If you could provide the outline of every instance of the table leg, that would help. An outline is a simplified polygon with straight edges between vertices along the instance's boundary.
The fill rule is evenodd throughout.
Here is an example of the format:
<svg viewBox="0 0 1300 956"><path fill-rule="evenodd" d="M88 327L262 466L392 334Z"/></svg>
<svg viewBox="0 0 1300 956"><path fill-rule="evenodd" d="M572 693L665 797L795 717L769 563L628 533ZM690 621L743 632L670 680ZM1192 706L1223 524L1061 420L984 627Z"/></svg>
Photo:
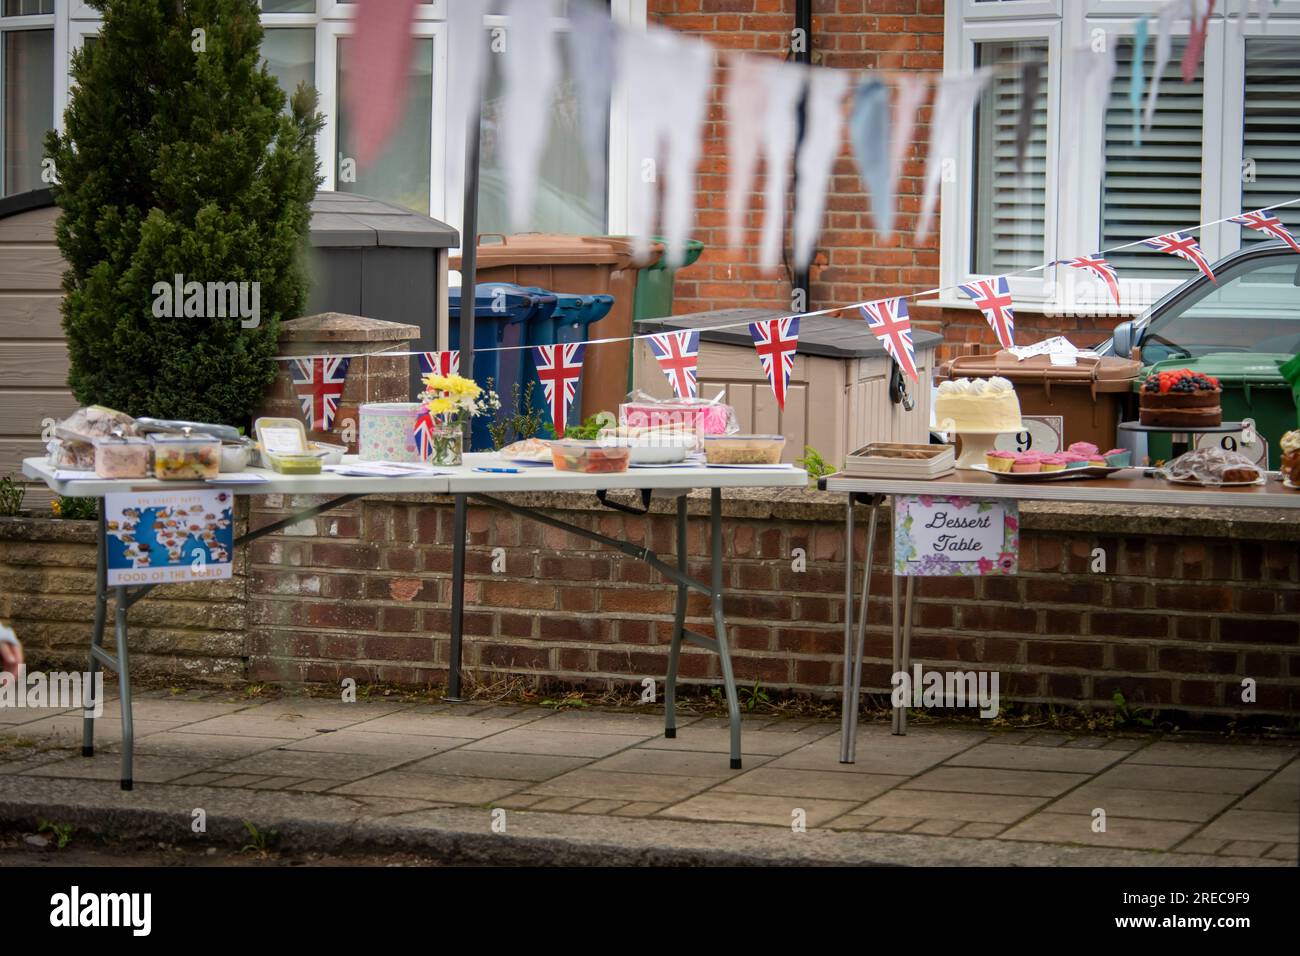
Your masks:
<svg viewBox="0 0 1300 956"><path fill-rule="evenodd" d="M133 790L133 721L127 631L127 615L128 611L127 588L120 586L115 588L115 632L116 638L122 737L121 790Z"/></svg>
<svg viewBox="0 0 1300 956"><path fill-rule="evenodd" d="M711 490L710 531L712 608L715 631L715 639L723 673L730 721L730 769L742 769L741 746L741 721L737 690L727 640L723 608L721 501L721 489L715 488Z"/></svg>
<svg viewBox="0 0 1300 956"><path fill-rule="evenodd" d="M902 655L900 625L900 608L899 577L895 572L891 579L891 626L892 648L892 663L891 678L902 670L901 661ZM891 717L891 730L893 734L902 734L903 730L900 720L900 708L893 707Z"/></svg>
<svg viewBox="0 0 1300 956"><path fill-rule="evenodd" d="M106 581L107 574L106 559L106 521L102 502L98 522L97 541L96 602L88 669L88 678L93 692L100 664L94 650L102 646L107 613L108 591ZM82 753L83 757L92 757L94 753L94 717L87 711L83 716L83 742Z"/></svg>
<svg viewBox="0 0 1300 956"><path fill-rule="evenodd" d="M677 587L669 661L665 687L665 738L676 738L675 706L676 686L681 646L684 635L684 623L689 591L686 585L679 583ZM685 576L687 569L687 495L683 493L677 498L677 569Z"/></svg>
<svg viewBox="0 0 1300 956"><path fill-rule="evenodd" d="M861 689L866 626L875 542L881 496L873 496L865 552L865 561L860 606L858 612L855 655L848 707L850 716L847 740L842 742L842 753L841 762L852 763L855 759L859 701Z"/></svg>
<svg viewBox="0 0 1300 956"><path fill-rule="evenodd" d="M903 619L903 627L901 657L901 670L908 673L911 669L910 658L910 651L914 609L914 597L915 577L909 575L906 580ZM907 709L906 704L898 711L899 723L899 729L894 732L900 734L906 734L907 728Z"/></svg>
<svg viewBox="0 0 1300 956"><path fill-rule="evenodd" d="M854 496L851 492L847 497L845 527L844 649L843 654L841 733L841 746L840 763L853 763L853 751L849 744L850 724L855 722L857 701L851 694L852 671L853 599L854 535L855 504ZM871 557L867 554L868 564Z"/></svg>
<svg viewBox="0 0 1300 956"><path fill-rule="evenodd" d="M464 606L464 579L467 524L467 498L464 494L454 496L452 593L451 600L449 680L445 700L457 702L462 701L461 690L462 645Z"/></svg>

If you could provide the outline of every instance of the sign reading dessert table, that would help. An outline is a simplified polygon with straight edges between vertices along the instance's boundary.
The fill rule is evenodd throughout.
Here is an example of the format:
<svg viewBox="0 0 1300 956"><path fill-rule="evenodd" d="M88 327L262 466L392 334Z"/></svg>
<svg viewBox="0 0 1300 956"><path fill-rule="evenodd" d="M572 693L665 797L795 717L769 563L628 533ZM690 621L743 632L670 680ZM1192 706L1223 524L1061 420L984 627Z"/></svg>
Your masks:
<svg viewBox="0 0 1300 956"><path fill-rule="evenodd" d="M894 574L901 576L1008 575L1018 571L1018 503L1013 500L958 497L900 495L894 497Z"/></svg>
<svg viewBox="0 0 1300 956"><path fill-rule="evenodd" d="M110 494L105 496L104 505L107 558L107 585L124 586L181 583L231 578L233 547L233 495L223 490L190 490L186 491Z"/></svg>

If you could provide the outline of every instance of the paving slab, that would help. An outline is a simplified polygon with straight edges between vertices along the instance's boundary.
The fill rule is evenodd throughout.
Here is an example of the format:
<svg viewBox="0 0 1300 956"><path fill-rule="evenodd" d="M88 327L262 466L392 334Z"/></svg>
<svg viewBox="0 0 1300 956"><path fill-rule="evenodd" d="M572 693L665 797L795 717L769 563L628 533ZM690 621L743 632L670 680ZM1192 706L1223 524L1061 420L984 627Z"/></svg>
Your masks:
<svg viewBox="0 0 1300 956"><path fill-rule="evenodd" d="M1115 787L1097 783L1084 786L1055 801L1046 809L1051 812L1090 814L1096 808L1102 808L1107 815L1128 818L1196 822L1207 822L1230 805L1235 798L1230 794Z"/></svg>
<svg viewBox="0 0 1300 956"><path fill-rule="evenodd" d="M1015 840L1019 839L1088 845L1102 847L1117 847L1156 850L1168 850L1196 830L1197 824L1191 823L1123 818L1107 815L1105 832L1093 832L1093 817L1087 813L1057 813L1041 812L1006 830L999 839Z"/></svg>
<svg viewBox="0 0 1300 956"><path fill-rule="evenodd" d="M512 718L481 718L473 716L448 716L417 714L406 710L358 722L349 722L354 729L372 733L398 733L403 734L478 739L518 728L529 721Z"/></svg>
<svg viewBox="0 0 1300 956"><path fill-rule="evenodd" d="M229 760L288 745L294 742L291 738L222 735L214 734L182 733L176 730L165 730L135 740L135 753L186 758L205 758ZM120 749L120 742L108 746L117 753Z"/></svg>
<svg viewBox="0 0 1300 956"><path fill-rule="evenodd" d="M955 755L945 762L952 765L1000 769L1079 773L1095 773L1123 758L1123 752L1058 747L1012 746L994 742L987 742Z"/></svg>
<svg viewBox="0 0 1300 956"><path fill-rule="evenodd" d="M744 770L730 768L729 759L713 752L675 751L635 748L617 753L592 764L592 769L645 774L667 774L671 775L714 778L719 781L740 775ZM757 767L769 761L771 757L752 754L742 758L743 767Z"/></svg>
<svg viewBox="0 0 1300 956"><path fill-rule="evenodd" d="M589 757L594 758L603 757L636 745L644 738L638 736L615 734L579 734L568 731L536 730L528 727L507 730L473 742L465 746L466 751L485 751Z"/></svg>
<svg viewBox="0 0 1300 956"><path fill-rule="evenodd" d="M1195 768L1159 765L1144 765L1125 762L1107 770L1095 779L1098 784L1111 787L1159 790L1176 790L1211 793L1245 794L1269 776L1268 771L1215 768Z"/></svg>
<svg viewBox="0 0 1300 956"><path fill-rule="evenodd" d="M1048 802L1046 798L1023 796L957 793L896 789L868 802L859 809L863 813L875 813L883 816L949 819L976 822L992 822L1011 823L1040 808Z"/></svg>
<svg viewBox="0 0 1300 956"><path fill-rule="evenodd" d="M569 710L551 714L532 721L533 728L549 730L564 730L580 733L600 733L626 735L641 735L647 737L664 734L664 716L660 714L641 714L611 713L599 711ZM677 725L679 732L687 727L696 727L699 718L686 717L678 719ZM742 723L742 730L748 728Z"/></svg>
<svg viewBox="0 0 1300 956"><path fill-rule="evenodd" d="M796 832L791 825L798 819L806 827L821 827L854 808L854 802L823 799L802 799L786 797L708 792L661 810L658 817L760 824L784 828L790 835L793 849L802 833Z"/></svg>
<svg viewBox="0 0 1300 956"><path fill-rule="evenodd" d="M247 710L250 705L211 701L179 700L147 698L133 700L131 713L134 720L163 720L175 723L190 723ZM119 722L121 713L120 700L114 699L105 702L100 720Z"/></svg>
<svg viewBox="0 0 1300 956"><path fill-rule="evenodd" d="M6 732L7 727L27 724L47 718L68 714L80 713L76 710L64 707L0 707L0 733Z"/></svg>
<svg viewBox="0 0 1300 956"><path fill-rule="evenodd" d="M715 791L777 796L810 798L819 797L847 800L861 803L881 794L905 781L906 777L860 773L847 774L828 771L789 769L766 766L752 770L748 770L718 785Z"/></svg>
<svg viewBox="0 0 1300 956"><path fill-rule="evenodd" d="M904 790L924 790L1036 796L1057 796L1089 780L1089 774L955 766L943 765L930 770L902 784Z"/></svg>
<svg viewBox="0 0 1300 956"><path fill-rule="evenodd" d="M287 742L281 746L288 750L299 750L307 752L370 755L379 755L410 760L426 757L472 742L470 738L462 738L392 733L373 733L349 726L338 731Z"/></svg>
<svg viewBox="0 0 1300 956"><path fill-rule="evenodd" d="M1272 848L1265 856L1269 859L1273 859L1287 862L1294 866L1300 863L1300 844L1294 843L1279 843Z"/></svg>
<svg viewBox="0 0 1300 956"><path fill-rule="evenodd" d="M287 712L251 710L243 711L194 722L188 722L174 728L179 732L195 734L268 737L301 738L312 736L324 731L337 730L356 721L348 719L327 716L303 715Z"/></svg>
<svg viewBox="0 0 1300 956"><path fill-rule="evenodd" d="M695 777L645 774L583 768L572 771L542 783L530 786L527 792L558 796L616 799L670 803L678 802L709 788L717 782L715 777Z"/></svg>
<svg viewBox="0 0 1300 956"><path fill-rule="evenodd" d="M420 798L440 802L484 804L516 792L524 786L523 782L476 777L472 778L401 771L388 771L336 787L329 793L347 795L361 795Z"/></svg>
<svg viewBox="0 0 1300 956"><path fill-rule="evenodd" d="M1298 822L1295 813L1231 809L1206 826L1202 834L1206 837L1227 840L1249 840L1291 843L1298 839Z"/></svg>
<svg viewBox="0 0 1300 956"><path fill-rule="evenodd" d="M282 749L274 749L211 767L214 771L292 776L297 779L322 778L349 781L391 769L406 762L406 758L389 755L364 755L348 753L313 752Z"/></svg>
<svg viewBox="0 0 1300 956"><path fill-rule="evenodd" d="M1279 780L1273 777L1249 793L1236 805L1236 809L1274 811L1288 813L1300 816L1300 785L1289 780Z"/></svg>
<svg viewBox="0 0 1300 956"><path fill-rule="evenodd" d="M730 736L728 730L719 728L693 728L688 732L681 732L676 738L666 738L660 735L646 740L640 747L646 749L707 752L726 755L730 753ZM742 732L742 756L753 755L779 756L821 739L825 735L809 731L782 733L775 730L757 730Z"/></svg>
<svg viewBox="0 0 1300 956"><path fill-rule="evenodd" d="M78 755L30 769L23 776L52 776L66 778L120 782L121 772L120 756L108 753L98 753L88 758ZM141 754L135 757L133 771L133 781L143 783L165 783L208 768L207 761Z"/></svg>
<svg viewBox="0 0 1300 956"><path fill-rule="evenodd" d="M963 751L967 747L963 741L929 740L918 746L909 746L910 737L877 737L869 743L861 738L857 741L856 762L848 764L839 763L839 740L819 740L775 759L772 766L790 769L810 769L842 772L909 776L920 773Z"/></svg>
<svg viewBox="0 0 1300 956"><path fill-rule="evenodd" d="M590 758L543 754L523 754L503 752L453 750L406 765L403 769L410 772L418 772L527 781L546 780L587 764Z"/></svg>
<svg viewBox="0 0 1300 956"><path fill-rule="evenodd" d="M1294 758L1300 751L1276 746L1216 743L1212 744L1158 741L1136 752L1126 759L1126 763L1180 766L1185 767L1231 768L1266 770L1276 770Z"/></svg>
<svg viewBox="0 0 1300 956"><path fill-rule="evenodd" d="M39 740L44 743L80 748L83 735L83 719L79 713L69 713L19 725L8 725L6 732L22 739ZM182 720L134 720L134 737L138 741L150 734L183 726L186 722ZM97 745L119 741L121 737L120 721L96 720L94 739Z"/></svg>

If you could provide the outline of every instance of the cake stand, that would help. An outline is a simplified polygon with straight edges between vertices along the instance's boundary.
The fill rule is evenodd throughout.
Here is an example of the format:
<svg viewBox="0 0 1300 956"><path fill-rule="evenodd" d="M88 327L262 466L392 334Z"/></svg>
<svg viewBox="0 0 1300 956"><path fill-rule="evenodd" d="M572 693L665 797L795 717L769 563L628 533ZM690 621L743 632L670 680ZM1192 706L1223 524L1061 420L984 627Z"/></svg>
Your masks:
<svg viewBox="0 0 1300 956"><path fill-rule="evenodd" d="M1144 425L1136 421L1118 423L1119 431L1146 433L1170 434L1171 452L1173 458L1188 451L1191 444L1190 435L1231 433L1243 431L1244 422L1223 422L1219 425L1198 427L1192 426L1158 426Z"/></svg>
<svg viewBox="0 0 1300 956"><path fill-rule="evenodd" d="M956 428L939 429L956 435L960 439L961 451L955 463L957 469L971 470L978 465L985 465L987 454L994 450L997 437L1003 434L1013 434L1026 430L1022 422L1019 427L989 431L977 430L964 430Z"/></svg>

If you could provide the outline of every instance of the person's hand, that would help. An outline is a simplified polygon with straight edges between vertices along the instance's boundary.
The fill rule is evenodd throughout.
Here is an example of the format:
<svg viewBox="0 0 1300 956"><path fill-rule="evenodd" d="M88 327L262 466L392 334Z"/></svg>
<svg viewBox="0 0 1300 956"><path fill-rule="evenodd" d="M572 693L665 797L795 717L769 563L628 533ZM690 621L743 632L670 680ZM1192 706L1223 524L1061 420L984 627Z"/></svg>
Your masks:
<svg viewBox="0 0 1300 956"><path fill-rule="evenodd" d="M0 671L8 672L14 675L15 680L18 676L18 669L23 663L23 654L21 644L5 642L0 642Z"/></svg>

